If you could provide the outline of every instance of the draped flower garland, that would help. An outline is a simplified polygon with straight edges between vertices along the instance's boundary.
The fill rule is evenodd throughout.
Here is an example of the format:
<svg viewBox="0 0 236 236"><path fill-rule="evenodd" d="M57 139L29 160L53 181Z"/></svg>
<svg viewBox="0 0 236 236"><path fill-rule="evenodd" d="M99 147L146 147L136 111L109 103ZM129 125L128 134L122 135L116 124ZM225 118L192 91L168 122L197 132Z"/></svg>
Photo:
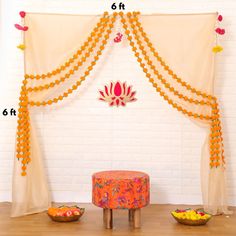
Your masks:
<svg viewBox="0 0 236 236"><path fill-rule="evenodd" d="M209 163L211 168L215 168L225 165L222 132L218 105L216 96L208 94L193 87L175 74L156 50L145 32L139 20L139 12L130 12L126 14L122 12L118 13L116 12L111 15L105 12L82 46L62 65L49 72L41 74L26 74L21 88L18 118L16 157L22 162L22 176L26 175L27 164L31 162L30 155L30 125L29 106L40 106L51 105L60 101L67 97L76 90L89 75L92 70L101 56L109 39L116 20L120 19L126 36L137 60L140 66L151 84L160 95L165 100L174 108L186 115L194 119L199 119L209 123L211 128L210 137L210 148L209 146L210 158ZM66 91L60 95L51 99L42 101L35 101L31 100L31 94L56 87L68 80L89 60L89 64L81 77ZM176 99L180 100L182 104L191 104L197 106L205 106L210 107L211 112L201 113L194 112L189 109L185 109L184 106L177 104ZM60 74L60 78L39 86L28 86L28 80L44 80L46 81ZM162 70L167 74L168 79L156 68L156 63L161 66ZM186 90L186 94L180 93L179 85L182 90ZM179 86L173 86L175 82ZM61 75L64 71L65 75Z"/></svg>

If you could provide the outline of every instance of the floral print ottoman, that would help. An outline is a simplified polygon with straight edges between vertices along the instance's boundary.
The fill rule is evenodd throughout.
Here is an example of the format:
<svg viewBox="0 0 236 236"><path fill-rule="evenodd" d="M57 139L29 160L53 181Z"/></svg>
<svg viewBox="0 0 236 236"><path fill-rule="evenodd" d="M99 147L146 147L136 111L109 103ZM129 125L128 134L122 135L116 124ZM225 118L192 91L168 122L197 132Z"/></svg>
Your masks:
<svg viewBox="0 0 236 236"><path fill-rule="evenodd" d="M107 228L112 228L113 223L112 214L113 209L129 209L129 219L133 224L135 228L139 228L141 219L141 208L149 204L150 198L150 185L149 178L148 174L143 172L122 170L113 170L111 171L105 171L94 173L92 177L93 190L92 193L92 200L93 204L104 209L103 211L104 223Z"/></svg>

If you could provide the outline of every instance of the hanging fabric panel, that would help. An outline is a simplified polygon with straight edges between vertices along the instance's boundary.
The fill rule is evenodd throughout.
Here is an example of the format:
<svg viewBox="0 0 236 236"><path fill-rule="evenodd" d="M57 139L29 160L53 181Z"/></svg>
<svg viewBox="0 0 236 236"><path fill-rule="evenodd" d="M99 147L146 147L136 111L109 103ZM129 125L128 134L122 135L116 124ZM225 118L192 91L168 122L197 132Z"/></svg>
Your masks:
<svg viewBox="0 0 236 236"><path fill-rule="evenodd" d="M223 143L217 98L213 94L214 70L214 55L211 51L215 44L215 32L214 32L217 13L201 14L171 15L166 14L143 16L136 12L124 14L111 14L105 13L101 16L60 15L56 14L36 14L28 13L25 18L25 23L30 29L24 34L25 40L25 77L23 81L20 96L16 150L13 178L13 195L12 216L19 216L39 212L47 209L51 205L51 200L38 143L31 111L43 106L50 106L60 102L72 94L78 87L82 85L84 80L89 79L89 75L102 55L105 48L110 46L109 42L111 35L115 35L113 31L116 22L120 21L123 27L124 34L130 45L128 50L132 51L144 73L144 78L150 82L156 92L173 108L179 111L198 125L205 128L207 136L202 149L201 174L204 209L214 214L221 212L228 213L226 200L225 185L225 163L223 151Z"/></svg>

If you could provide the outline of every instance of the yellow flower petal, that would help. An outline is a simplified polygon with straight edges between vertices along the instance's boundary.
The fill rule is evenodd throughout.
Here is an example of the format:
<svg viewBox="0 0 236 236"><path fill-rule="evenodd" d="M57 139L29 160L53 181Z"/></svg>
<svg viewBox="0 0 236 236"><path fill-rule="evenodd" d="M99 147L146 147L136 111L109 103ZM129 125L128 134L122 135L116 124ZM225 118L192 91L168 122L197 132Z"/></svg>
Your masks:
<svg viewBox="0 0 236 236"><path fill-rule="evenodd" d="M19 49L24 50L25 49L25 45L24 44L20 44L16 47Z"/></svg>
<svg viewBox="0 0 236 236"><path fill-rule="evenodd" d="M223 51L223 47L222 47L218 45L216 45L216 46L212 48L212 50L215 54L216 53Z"/></svg>

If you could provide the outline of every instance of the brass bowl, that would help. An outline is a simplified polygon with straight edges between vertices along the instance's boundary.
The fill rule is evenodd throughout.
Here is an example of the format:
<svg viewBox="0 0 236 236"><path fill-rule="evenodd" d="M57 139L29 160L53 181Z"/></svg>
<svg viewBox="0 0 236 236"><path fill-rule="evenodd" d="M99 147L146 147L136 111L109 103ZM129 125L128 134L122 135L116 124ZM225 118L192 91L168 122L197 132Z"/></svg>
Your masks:
<svg viewBox="0 0 236 236"><path fill-rule="evenodd" d="M64 216L53 216L47 213L50 218L54 221L59 222L71 222L79 220L84 213L85 212L85 208L79 208L81 213L80 215Z"/></svg>
<svg viewBox="0 0 236 236"><path fill-rule="evenodd" d="M210 220L212 216L211 216L207 219L192 220L188 219L180 219L176 217L171 213L171 214L176 221L181 224L192 226L197 226L204 225Z"/></svg>

